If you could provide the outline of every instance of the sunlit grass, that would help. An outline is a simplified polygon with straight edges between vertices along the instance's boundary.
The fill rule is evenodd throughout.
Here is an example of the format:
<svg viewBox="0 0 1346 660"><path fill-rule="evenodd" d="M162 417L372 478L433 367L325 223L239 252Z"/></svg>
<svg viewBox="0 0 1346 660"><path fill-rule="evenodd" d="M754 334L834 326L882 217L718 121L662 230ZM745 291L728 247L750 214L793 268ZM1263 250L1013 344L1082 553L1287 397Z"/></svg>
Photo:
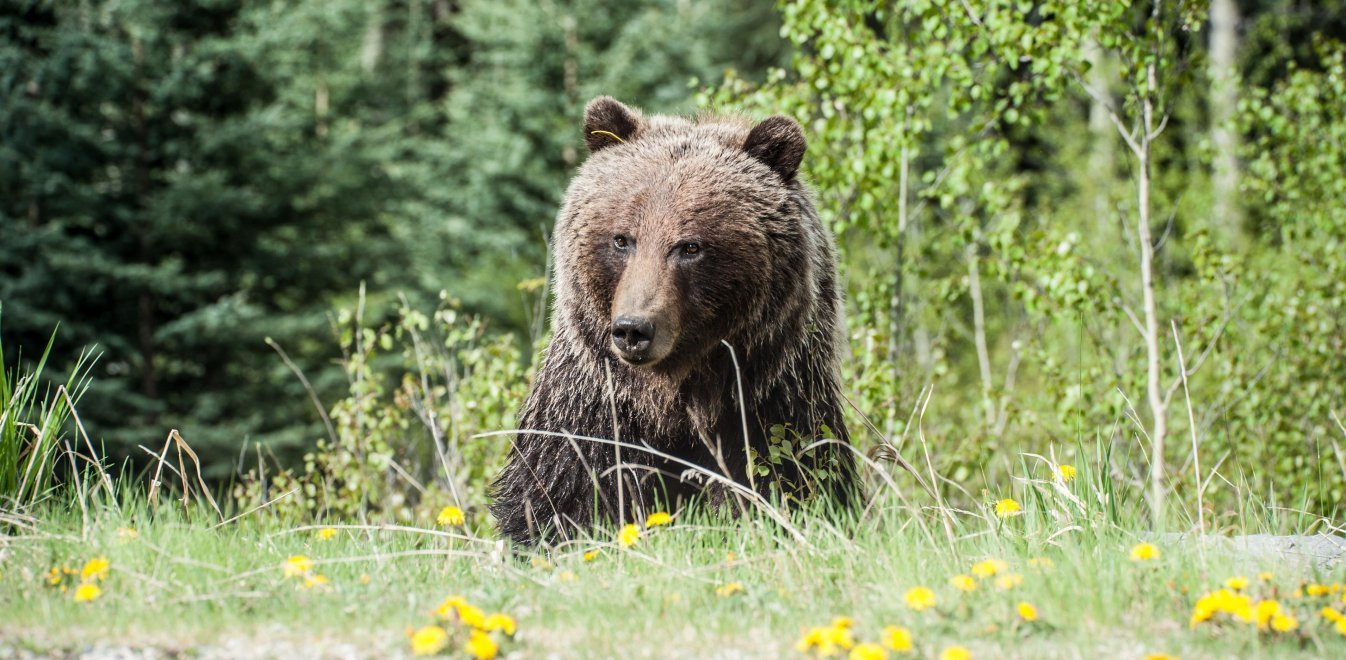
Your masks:
<svg viewBox="0 0 1346 660"><path fill-rule="evenodd" d="M518 651L606 656L696 656L719 653L763 657L839 654L860 657L956 657L964 649L976 657L1070 657L1092 652L1106 657L1292 655L1308 650L1325 656L1346 651L1341 569L1269 559L1255 560L1176 536L1140 534L1091 515L1070 513L1098 494L1086 487L1092 469L1082 466L1076 479L1044 482L1013 517L997 516L994 498L981 511L943 510L903 502L895 489L881 489L859 519L840 522L802 510L788 515L801 540L766 515L726 518L695 511L655 516L626 530L606 529L543 553L516 555L497 540L451 524L432 529L341 523L295 527L256 514L217 528L213 512L201 506L189 517L178 508L123 501L118 509L90 502L88 519L74 511L42 510L34 527L0 539L0 636L37 649L66 650L95 642L185 648L242 638L266 645L282 639L300 649L311 639L344 640L369 655L428 653L487 656ZM87 583L99 592L81 599L77 590Z"/></svg>

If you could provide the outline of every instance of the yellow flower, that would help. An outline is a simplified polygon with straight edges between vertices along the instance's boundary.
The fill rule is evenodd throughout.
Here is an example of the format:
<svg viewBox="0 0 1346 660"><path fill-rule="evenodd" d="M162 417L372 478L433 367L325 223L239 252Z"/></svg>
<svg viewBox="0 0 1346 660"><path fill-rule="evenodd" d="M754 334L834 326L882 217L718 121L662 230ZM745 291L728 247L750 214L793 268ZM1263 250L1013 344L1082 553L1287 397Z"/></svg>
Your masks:
<svg viewBox="0 0 1346 660"><path fill-rule="evenodd" d="M1250 582L1245 576L1236 576L1227 579L1225 582L1226 587L1232 590L1241 590L1247 588Z"/></svg>
<svg viewBox="0 0 1346 660"><path fill-rule="evenodd" d="M849 627L839 627L834 625L827 627L815 627L810 629L796 645L796 649L801 652L815 651L818 656L823 657L837 654L839 650L851 649L855 644Z"/></svg>
<svg viewBox="0 0 1346 660"><path fill-rule="evenodd" d="M1130 552L1130 560L1136 562L1153 560L1159 558L1161 554L1158 548L1154 545L1150 543L1141 543L1134 546Z"/></svg>
<svg viewBox="0 0 1346 660"><path fill-rule="evenodd" d="M434 655L440 652L448 645L449 637L444 629L436 625L427 625L415 631L411 637L412 654L417 656Z"/></svg>
<svg viewBox="0 0 1346 660"><path fill-rule="evenodd" d="M627 524L619 531L618 539L621 546L628 548L632 546L639 540L641 533L638 527L633 524Z"/></svg>
<svg viewBox="0 0 1346 660"><path fill-rule="evenodd" d="M1275 616L1280 615L1282 611L1278 602L1274 600L1269 599L1257 603L1253 610L1253 621L1258 625L1259 629L1266 630L1269 626L1271 621Z"/></svg>
<svg viewBox="0 0 1346 660"><path fill-rule="evenodd" d="M842 616L833 618L832 627L837 628L849 629L853 627L853 619L850 617Z"/></svg>
<svg viewBox="0 0 1346 660"><path fill-rule="evenodd" d="M1013 499L1009 498L1005 498L997 501L994 506L994 511L997 516L1002 518L1006 518L1017 515L1021 512L1021 507L1019 503Z"/></svg>
<svg viewBox="0 0 1346 660"><path fill-rule="evenodd" d="M96 581L106 579L110 568L110 562L104 557L99 556L90 560L81 568L80 575L82 581Z"/></svg>
<svg viewBox="0 0 1346 660"><path fill-rule="evenodd" d="M1337 619L1334 623L1334 630L1341 635L1346 636L1346 617Z"/></svg>
<svg viewBox="0 0 1346 660"><path fill-rule="evenodd" d="M485 623L485 613L479 608L469 604L462 604L457 607L456 612L460 622L467 626L474 628L482 628Z"/></svg>
<svg viewBox="0 0 1346 660"><path fill-rule="evenodd" d="M555 567L548 561L541 557L533 557L530 562L531 566L535 569L543 571L550 571Z"/></svg>
<svg viewBox="0 0 1346 660"><path fill-rule="evenodd" d="M1005 562L997 559L987 559L972 565L971 570L973 574L981 578L985 578L993 576L1002 571L1006 570L1008 566Z"/></svg>
<svg viewBox="0 0 1346 660"><path fill-rule="evenodd" d="M138 538L139 535L138 531L133 528L120 528L116 530L116 535L119 540L123 542Z"/></svg>
<svg viewBox="0 0 1346 660"><path fill-rule="evenodd" d="M499 648L497 643L487 634L474 629L464 647L465 652L470 656L479 660L491 660L497 656Z"/></svg>
<svg viewBox="0 0 1346 660"><path fill-rule="evenodd" d="M666 525L672 522L672 516L665 512L656 512L649 515L645 522L646 529L647 528Z"/></svg>
<svg viewBox="0 0 1346 660"><path fill-rule="evenodd" d="M90 583L83 583L77 588L73 596L74 602L90 602L97 599L101 596L102 590L96 584Z"/></svg>
<svg viewBox="0 0 1346 660"><path fill-rule="evenodd" d="M912 651L914 647L911 632L907 629L903 627L889 625L882 630L881 636L882 644L892 650L901 653L907 653Z"/></svg>
<svg viewBox="0 0 1346 660"><path fill-rule="evenodd" d="M1178 660L1176 657L1161 653L1157 653L1155 654L1150 654L1145 657L1145 660Z"/></svg>
<svg viewBox="0 0 1346 660"><path fill-rule="evenodd" d="M337 530L329 527L330 528L324 528L318 531L317 535L320 541L327 541L333 538L337 535Z"/></svg>
<svg viewBox="0 0 1346 660"><path fill-rule="evenodd" d="M1270 623L1271 628L1277 632L1289 632L1295 630L1299 624L1297 619L1291 614L1280 613L1273 616Z"/></svg>
<svg viewBox="0 0 1346 660"><path fill-rule="evenodd" d="M910 608L917 611L921 611L933 607L936 603L936 597L934 592L929 588L922 586L917 586L907 591L904 596L905 603Z"/></svg>
<svg viewBox="0 0 1346 660"><path fill-rule="evenodd" d="M437 519L438 524L445 526L462 526L465 522L465 517L463 512L458 506L446 506L438 512Z"/></svg>
<svg viewBox="0 0 1346 660"><path fill-rule="evenodd" d="M564 570L557 574L557 579L562 582L574 582L578 580L577 575L573 572L568 570Z"/></svg>
<svg viewBox="0 0 1346 660"><path fill-rule="evenodd" d="M1059 471L1063 481L1068 482L1073 480L1077 474L1077 470L1073 465L1065 464L1061 464L1059 467Z"/></svg>
<svg viewBox="0 0 1346 660"><path fill-rule="evenodd" d="M1189 623L1193 628L1200 623L1211 620L1217 613L1225 613L1245 622L1255 622L1259 616L1259 611L1268 618L1274 613L1279 611L1279 605L1274 601L1264 601L1255 609L1250 598L1246 595L1226 589L1220 589L1213 592L1203 595L1194 606Z"/></svg>
<svg viewBox="0 0 1346 660"><path fill-rule="evenodd" d="M293 555L288 558L282 568L284 576L288 578L301 576L309 572L313 566L312 560L306 556L302 555Z"/></svg>
<svg viewBox="0 0 1346 660"><path fill-rule="evenodd" d="M1054 562L1050 558L1044 557L1036 557L1029 559L1028 564L1031 567L1047 570L1054 568Z"/></svg>
<svg viewBox="0 0 1346 660"><path fill-rule="evenodd" d="M1265 582L1271 582L1274 578L1274 574L1271 572L1267 572L1266 571L1258 573L1258 580Z"/></svg>
<svg viewBox="0 0 1346 660"><path fill-rule="evenodd" d="M885 660L888 656L887 651L877 644L871 643L862 643L854 647L849 654L849 660Z"/></svg>
<svg viewBox="0 0 1346 660"><path fill-rule="evenodd" d="M965 647L959 646L952 646L941 651L940 660L971 660L972 656L971 651Z"/></svg>
<svg viewBox="0 0 1346 660"><path fill-rule="evenodd" d="M370 584L372 582L372 578L368 573L363 573L359 576L359 580L361 584L366 585Z"/></svg>
<svg viewBox="0 0 1346 660"><path fill-rule="evenodd" d="M1327 595L1330 593L1330 589L1326 585L1318 584L1311 584L1306 587L1305 591L1308 596L1314 597Z"/></svg>
<svg viewBox="0 0 1346 660"><path fill-rule="evenodd" d="M740 582L731 582L718 587L715 591L716 595L722 598L726 598L742 592L744 591L744 585Z"/></svg>
<svg viewBox="0 0 1346 660"><path fill-rule="evenodd" d="M601 551L597 549L586 551L583 555L583 560L586 562L591 562L595 560L601 553Z"/></svg>
<svg viewBox="0 0 1346 660"><path fill-rule="evenodd" d="M1019 617L1025 621L1031 622L1037 620L1039 615L1036 607L1029 603L1020 601L1016 607Z"/></svg>
<svg viewBox="0 0 1346 660"><path fill-rule="evenodd" d="M1323 607L1320 613L1323 618L1335 623L1343 618L1342 613L1331 607Z"/></svg>
<svg viewBox="0 0 1346 660"><path fill-rule="evenodd" d="M467 602L460 596L450 596L437 607L434 614L441 619L448 619L452 616L457 616L457 611L459 607L467 605Z"/></svg>
<svg viewBox="0 0 1346 660"><path fill-rule="evenodd" d="M1023 581L1022 575L1017 573L1012 573L1003 575L996 580L996 587L1001 590L1010 590L1021 585Z"/></svg>
<svg viewBox="0 0 1346 660"><path fill-rule="evenodd" d="M49 572L46 578L46 582L51 586L55 586L60 585L63 579L64 573L60 567L52 567Z"/></svg>
<svg viewBox="0 0 1346 660"><path fill-rule="evenodd" d="M326 588L329 584L329 580L325 576L318 574L312 574L310 575L305 575L304 578L303 586L310 589L315 588Z"/></svg>
<svg viewBox="0 0 1346 660"><path fill-rule="evenodd" d="M516 629L516 622L514 618L502 613L493 613L485 618L482 625L482 629L488 631L494 631L498 630L509 636L514 636Z"/></svg>
<svg viewBox="0 0 1346 660"><path fill-rule="evenodd" d="M950 584L959 590L965 592L972 592L976 590L977 584L973 578L967 575L960 574L955 576L950 579Z"/></svg>

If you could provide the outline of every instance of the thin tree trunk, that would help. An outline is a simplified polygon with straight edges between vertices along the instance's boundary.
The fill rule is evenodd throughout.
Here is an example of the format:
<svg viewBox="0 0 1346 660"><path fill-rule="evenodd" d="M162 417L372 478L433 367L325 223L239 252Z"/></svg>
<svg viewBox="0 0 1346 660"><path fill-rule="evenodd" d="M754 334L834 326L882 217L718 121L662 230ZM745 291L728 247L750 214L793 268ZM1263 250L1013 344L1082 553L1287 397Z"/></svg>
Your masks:
<svg viewBox="0 0 1346 660"><path fill-rule="evenodd" d="M1109 118L1110 109L1108 102L1111 98L1112 65L1107 53L1095 39L1090 39L1085 56L1090 60L1091 67L1088 73L1088 85L1094 91L1091 101L1088 125L1091 137L1088 160L1089 184L1093 187L1092 202L1095 223L1101 229L1110 231L1115 223L1110 206L1109 194L1113 177L1116 137Z"/></svg>
<svg viewBox="0 0 1346 660"><path fill-rule="evenodd" d="M984 304L980 283L978 246L976 242L970 242L966 248L966 256L969 280L969 292L973 306L974 338L982 384L982 398L987 430L991 430L996 426L997 416L996 407L992 395L994 387L986 335Z"/></svg>
<svg viewBox="0 0 1346 660"><path fill-rule="evenodd" d="M1238 196L1239 167L1237 157L1238 144L1237 135L1231 128L1230 124L1238 103L1236 56L1238 41L1239 13L1236 0L1212 0L1210 14L1209 74L1211 81L1210 104L1211 138L1213 150L1212 195L1212 224L1217 234L1232 241L1238 241L1242 234L1242 211Z"/></svg>
<svg viewBox="0 0 1346 660"><path fill-rule="evenodd" d="M1140 246L1140 266L1144 314L1147 373L1147 397L1152 418L1151 441L1151 491L1150 495L1153 525L1156 532L1163 529L1166 466L1164 457L1167 428L1167 406L1160 381L1162 359L1159 346L1159 326L1156 296L1154 243L1151 228L1150 187L1151 144L1155 137L1153 97L1157 77L1154 63L1147 66L1148 88L1142 103L1142 132L1138 141L1138 181L1137 196L1138 214L1137 229Z"/></svg>

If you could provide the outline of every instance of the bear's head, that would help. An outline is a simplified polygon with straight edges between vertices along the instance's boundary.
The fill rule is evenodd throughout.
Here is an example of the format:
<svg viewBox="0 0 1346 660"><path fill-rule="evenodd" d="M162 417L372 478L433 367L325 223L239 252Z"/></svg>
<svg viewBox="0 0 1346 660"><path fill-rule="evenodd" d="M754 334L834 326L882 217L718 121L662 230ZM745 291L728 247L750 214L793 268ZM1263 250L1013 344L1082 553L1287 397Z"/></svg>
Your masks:
<svg viewBox="0 0 1346 660"><path fill-rule="evenodd" d="M773 332L766 320L771 299L781 300L780 286L806 286L807 257L801 248L801 206L809 203L797 175L807 142L794 119L775 115L753 126L733 118L707 118L694 122L675 117L645 116L607 96L591 100L586 109L584 132L590 155L571 184L557 225L558 308L571 315L585 343L594 350L609 351L631 367L676 374L693 368L723 340L751 340L752 334Z"/></svg>

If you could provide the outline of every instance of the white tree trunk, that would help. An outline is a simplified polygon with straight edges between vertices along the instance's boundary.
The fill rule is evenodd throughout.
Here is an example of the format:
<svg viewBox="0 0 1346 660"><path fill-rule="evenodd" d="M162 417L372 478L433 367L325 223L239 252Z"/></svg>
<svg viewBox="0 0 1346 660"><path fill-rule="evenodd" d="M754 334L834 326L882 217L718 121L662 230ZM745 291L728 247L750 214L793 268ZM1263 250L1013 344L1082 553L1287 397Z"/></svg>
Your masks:
<svg viewBox="0 0 1346 660"><path fill-rule="evenodd" d="M1242 211L1238 195L1238 136L1230 125L1238 103L1236 55L1238 44L1238 26L1240 18L1236 0L1211 0L1210 21L1210 45L1208 62L1211 87L1209 98L1213 157L1212 188L1212 226L1220 237L1236 242L1242 234Z"/></svg>

